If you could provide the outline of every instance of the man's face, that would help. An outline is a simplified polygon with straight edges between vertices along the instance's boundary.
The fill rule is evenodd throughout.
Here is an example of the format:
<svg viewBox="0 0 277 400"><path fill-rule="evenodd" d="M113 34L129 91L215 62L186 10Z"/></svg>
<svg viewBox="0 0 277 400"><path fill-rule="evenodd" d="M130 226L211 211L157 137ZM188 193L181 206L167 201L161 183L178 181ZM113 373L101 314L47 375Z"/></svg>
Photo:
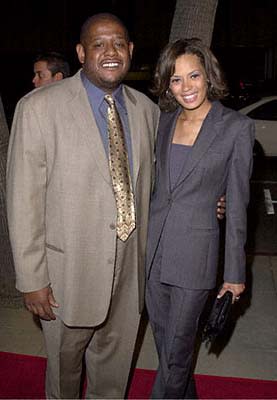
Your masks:
<svg viewBox="0 0 277 400"><path fill-rule="evenodd" d="M84 44L78 44L76 49L80 63L83 64L83 69L88 79L95 85L107 93L112 93L118 86L125 77L130 67L131 58L133 49L133 44L129 42L124 29L119 23L108 19L94 22L90 27Z"/></svg>
<svg viewBox="0 0 277 400"><path fill-rule="evenodd" d="M34 63L34 77L32 81L35 87L40 87L51 83L55 81L55 79L51 72L47 67L47 62L45 61L39 61Z"/></svg>

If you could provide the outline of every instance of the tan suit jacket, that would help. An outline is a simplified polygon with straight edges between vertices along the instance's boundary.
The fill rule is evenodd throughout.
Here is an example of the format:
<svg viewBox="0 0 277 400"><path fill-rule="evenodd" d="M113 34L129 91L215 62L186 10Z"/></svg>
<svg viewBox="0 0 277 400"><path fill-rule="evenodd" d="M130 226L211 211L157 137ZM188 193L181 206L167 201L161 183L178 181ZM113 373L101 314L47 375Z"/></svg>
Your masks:
<svg viewBox="0 0 277 400"><path fill-rule="evenodd" d="M17 106L9 145L7 175L7 194L9 229L17 276L17 288L23 292L35 291L51 284L56 299L60 306L56 311L65 323L72 326L96 326L105 320L111 299L116 251L116 208L106 154L102 142L79 72L75 76L54 84L33 91L21 99ZM158 107L147 97L133 89L125 86L123 91L127 110L132 141L134 184L137 218L137 228L134 232L136 243L133 259L127 261L136 263L138 272L138 284L141 307L143 302L145 274L144 270L149 201L154 159L154 139L159 116Z"/></svg>

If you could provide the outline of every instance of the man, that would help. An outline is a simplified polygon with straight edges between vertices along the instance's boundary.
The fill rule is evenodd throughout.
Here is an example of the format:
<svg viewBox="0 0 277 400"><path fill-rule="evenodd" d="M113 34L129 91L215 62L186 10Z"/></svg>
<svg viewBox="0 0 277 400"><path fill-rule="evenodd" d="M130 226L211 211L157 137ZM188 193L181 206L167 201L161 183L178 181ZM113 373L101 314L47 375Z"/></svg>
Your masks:
<svg viewBox="0 0 277 400"><path fill-rule="evenodd" d="M133 48L126 29L118 18L110 14L97 14L86 21L82 28L80 42L77 46L78 58L83 67L75 76L26 95L19 103L16 110L9 147L7 175L8 213L10 234L17 274L17 287L24 295L26 307L41 318L48 359L46 381L46 393L48 398L78 398L83 356L86 360L87 384L86 398L124 398L139 322L139 312L143 309L145 276L144 265L150 193L154 163L154 139L159 116L159 109L150 99L133 89L121 84L129 69ZM121 239L118 230L118 198L113 187L114 176L108 165L112 164L107 119L110 107L105 97L108 93L114 99L123 126L127 149L131 184L135 207L135 223L129 236Z"/></svg>
<svg viewBox="0 0 277 400"><path fill-rule="evenodd" d="M154 159L154 139L159 116L158 107L144 95L126 86L121 84L129 69L133 48L126 29L118 18L110 14L97 14L86 21L82 28L80 42L77 46L77 54L83 68L75 76L28 94L19 101L14 118L8 156L7 186L9 226L17 277L17 287L24 295L26 308L41 318L48 359L46 379L46 393L48 398L78 398L83 356L86 360L87 386L86 398L124 398L139 321L139 313L143 307L145 274L144 267L149 201ZM131 191L135 201L135 223L128 238L120 239L118 229L117 197L111 180L107 113L112 107L103 97L108 94L113 98L123 126L128 156Z"/></svg>
<svg viewBox="0 0 277 400"><path fill-rule="evenodd" d="M70 76L70 68L68 63L62 55L56 52L48 52L43 54L38 55L34 63L34 77L32 81L35 87L40 87L63 79Z"/></svg>

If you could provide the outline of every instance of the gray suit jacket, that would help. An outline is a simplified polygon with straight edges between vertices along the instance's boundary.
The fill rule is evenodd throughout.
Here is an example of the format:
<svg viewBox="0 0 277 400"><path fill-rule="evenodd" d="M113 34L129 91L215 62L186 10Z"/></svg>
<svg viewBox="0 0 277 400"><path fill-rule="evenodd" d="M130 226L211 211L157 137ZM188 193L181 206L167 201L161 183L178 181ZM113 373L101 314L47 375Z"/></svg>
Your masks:
<svg viewBox="0 0 277 400"><path fill-rule="evenodd" d="M60 306L56 311L66 324L77 326L96 326L105 320L111 299L116 251L116 207L106 153L79 73L75 76L33 91L21 99L16 109L9 146L7 176L8 217L11 241L15 263L18 289L23 292L35 291L51 284L56 299ZM136 246L131 260L125 260L136 264L138 272L138 284L141 306L143 302L145 274L145 254L152 172L154 171L154 138L158 123L159 113L158 107L144 95L131 88L125 86L123 91L127 110L132 141L134 186L136 205L137 227L134 233Z"/></svg>
<svg viewBox="0 0 277 400"><path fill-rule="evenodd" d="M218 264L219 236L219 227L216 210L217 201L222 194L226 193L227 206L226 211L226 235L224 280L229 282L238 283L245 282L245 258L244 249L247 225L246 214L249 197L249 181L252 169L252 149L254 141L254 125L250 119L234 111L222 106L220 102L213 102L212 107L202 126L201 130L174 189L170 190L169 162L172 139L180 109L172 113L163 113L161 117L158 134L156 156L157 160L155 188L152 197L150 212L147 259L147 273L149 274L161 234L163 238L163 251L161 269L161 282L193 289L209 289L215 286Z"/></svg>

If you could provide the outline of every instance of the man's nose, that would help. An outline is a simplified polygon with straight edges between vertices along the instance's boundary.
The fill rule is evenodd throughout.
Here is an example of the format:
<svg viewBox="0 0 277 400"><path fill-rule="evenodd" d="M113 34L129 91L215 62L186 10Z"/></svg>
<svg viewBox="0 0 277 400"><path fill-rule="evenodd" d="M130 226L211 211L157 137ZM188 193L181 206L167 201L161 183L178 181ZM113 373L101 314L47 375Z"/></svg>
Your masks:
<svg viewBox="0 0 277 400"><path fill-rule="evenodd" d="M105 53L110 54L108 55L112 54L115 54L117 52L116 48L113 43L107 43L105 49Z"/></svg>

